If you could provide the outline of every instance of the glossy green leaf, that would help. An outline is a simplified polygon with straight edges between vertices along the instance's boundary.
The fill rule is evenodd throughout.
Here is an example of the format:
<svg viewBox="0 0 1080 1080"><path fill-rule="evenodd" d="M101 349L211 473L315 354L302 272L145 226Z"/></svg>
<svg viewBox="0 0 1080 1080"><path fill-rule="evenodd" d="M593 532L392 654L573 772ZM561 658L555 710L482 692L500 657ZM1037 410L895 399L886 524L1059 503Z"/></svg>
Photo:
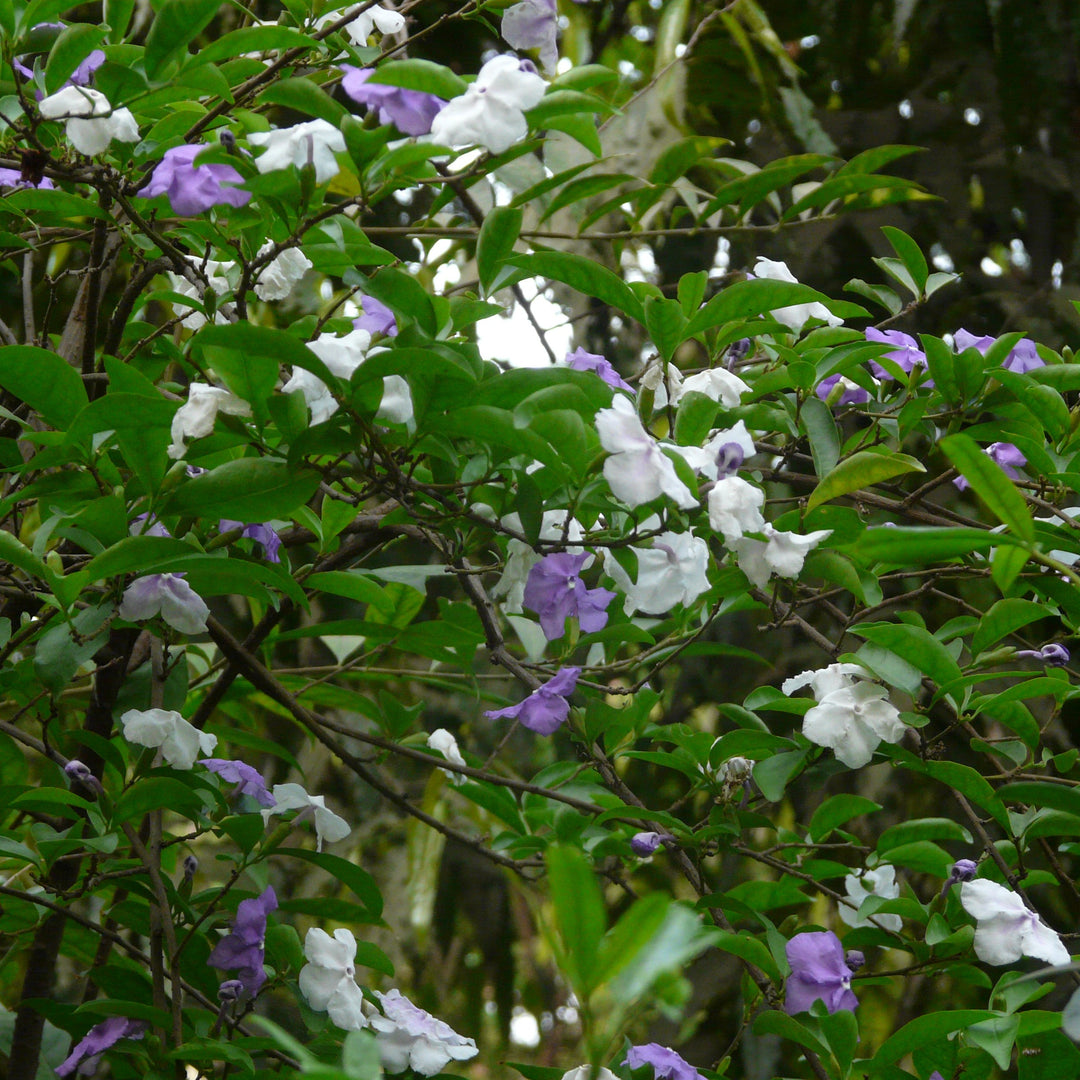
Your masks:
<svg viewBox="0 0 1080 1080"><path fill-rule="evenodd" d="M318 474L307 470L295 471L283 463L260 458L243 458L222 464L208 473L189 480L167 499L162 513L196 516L207 519L226 518L251 523L265 522L277 518L286 518L306 502L318 488L321 479Z"/></svg>
<svg viewBox="0 0 1080 1080"><path fill-rule="evenodd" d="M591 865L579 849L563 844L554 844L544 853L556 924L564 949L565 965L572 984L580 994L587 996L595 984L596 963L599 946L606 929L606 918L602 896Z"/></svg>
<svg viewBox="0 0 1080 1080"><path fill-rule="evenodd" d="M163 75L165 66L193 40L216 16L221 6L219 0L164 0L157 12L146 38L145 53L145 69L150 79L160 79Z"/></svg>
<svg viewBox="0 0 1080 1080"><path fill-rule="evenodd" d="M51 94L57 91L69 78L84 59L105 40L105 29L90 23L75 23L65 28L57 39L50 52L45 69L45 81L47 93Z"/></svg>
<svg viewBox="0 0 1080 1080"><path fill-rule="evenodd" d="M807 502L808 510L846 494L870 487L884 480L912 472L925 472L925 467L916 459L900 453L878 453L871 451L860 451L841 462L824 478L811 494Z"/></svg>
<svg viewBox="0 0 1080 1080"><path fill-rule="evenodd" d="M78 371L54 352L31 346L17 345L0 348L0 386L38 412L47 423L60 430L65 430L88 403L87 394Z"/></svg>
<svg viewBox="0 0 1080 1080"><path fill-rule="evenodd" d="M496 207L489 212L481 227L477 242L476 257L478 276L486 295L490 293L497 273L506 258L511 255L520 232L523 218L523 211L517 207Z"/></svg>
<svg viewBox="0 0 1080 1080"><path fill-rule="evenodd" d="M1029 543L1034 541L1034 526L1031 515L1023 496L1003 470L966 435L956 433L941 440L940 447L994 514L1020 539Z"/></svg>

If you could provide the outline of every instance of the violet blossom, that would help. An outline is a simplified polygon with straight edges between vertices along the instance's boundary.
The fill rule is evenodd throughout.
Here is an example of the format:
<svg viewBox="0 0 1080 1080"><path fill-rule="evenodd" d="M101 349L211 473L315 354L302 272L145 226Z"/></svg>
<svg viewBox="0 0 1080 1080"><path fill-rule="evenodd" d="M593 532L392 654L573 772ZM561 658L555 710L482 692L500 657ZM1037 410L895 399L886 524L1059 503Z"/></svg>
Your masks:
<svg viewBox="0 0 1080 1080"><path fill-rule="evenodd" d="M1022 479L1018 469L1026 465L1027 461L1026 457L1014 444L1006 442L995 442L984 448L983 452L988 456L1012 479ZM967 478L961 475L954 478L953 483L956 488L961 491L967 490L970 486Z"/></svg>
<svg viewBox="0 0 1080 1080"><path fill-rule="evenodd" d="M871 400L871 394L858 384L838 373L821 380L815 391L816 395L823 401L828 402L838 382L842 385L843 391L835 405L840 406L860 404L865 404Z"/></svg>
<svg viewBox="0 0 1080 1080"><path fill-rule="evenodd" d="M237 785L231 794L235 798L247 795L253 798L263 807L271 807L275 805L275 800L268 790L262 775L258 770L242 761L225 759L203 758L198 763L228 782Z"/></svg>
<svg viewBox="0 0 1080 1080"><path fill-rule="evenodd" d="M607 607L617 594L602 587L587 589L579 574L589 554L572 555L568 553L556 553L544 557L530 569L523 595L524 607L537 613L545 636L550 641L563 636L566 618L577 617L582 631L589 633L600 631L608 621Z"/></svg>
<svg viewBox="0 0 1080 1080"><path fill-rule="evenodd" d="M152 198L166 194L174 214L187 217L195 216L216 205L243 206L252 198L251 193L235 185L243 184L245 178L229 164L210 163L196 166L195 158L209 147L202 145L180 145L166 151L161 162L155 167L147 184L136 193L140 197Z"/></svg>
<svg viewBox="0 0 1080 1080"><path fill-rule="evenodd" d="M1063 645L1056 643L1049 643L1037 650L1019 650L1015 653L1017 658L1031 658L1036 659L1051 667L1064 667L1070 662L1070 651Z"/></svg>
<svg viewBox="0 0 1080 1080"><path fill-rule="evenodd" d="M513 48L519 50L537 48L542 66L546 70L553 70L558 62L557 35L558 17L556 0L522 0L503 11L500 30L501 36Z"/></svg>
<svg viewBox="0 0 1080 1080"><path fill-rule="evenodd" d="M889 344L893 346L892 350L883 354L884 358L893 361L909 376L915 367L927 368L926 356L915 339L908 334L895 330L880 331L873 327L865 329L865 336L868 341L875 343ZM875 378L892 381L895 377L893 373L875 360L870 360L869 364Z"/></svg>
<svg viewBox="0 0 1080 1080"><path fill-rule="evenodd" d="M254 998L267 980L264 964L264 946L268 915L279 906L273 886L268 886L259 896L240 901L231 932L216 944L207 961L209 966L228 971L235 971L244 991Z"/></svg>
<svg viewBox="0 0 1080 1080"><path fill-rule="evenodd" d="M421 136L429 133L435 117L448 102L432 94L394 86L368 82L374 72L373 68L359 68L343 64L341 86L345 93L356 102L366 106L370 111L378 110L379 123L385 125L394 124L404 135Z"/></svg>
<svg viewBox="0 0 1080 1080"><path fill-rule="evenodd" d="M593 371L606 383L612 387L625 390L633 394L634 390L618 373L609 361L601 355L590 353L579 347L572 352L567 354L565 361L568 367L578 371Z"/></svg>
<svg viewBox="0 0 1080 1080"><path fill-rule="evenodd" d="M630 1047L622 1064L634 1070L648 1065L653 1068L656 1080L703 1080L700 1073L675 1051L656 1043L650 1043Z"/></svg>
<svg viewBox="0 0 1080 1080"><path fill-rule="evenodd" d="M56 186L52 180L47 177L43 176L36 182L24 179L19 169L0 168L0 188L12 187L17 188L31 187L41 190L54 190Z"/></svg>
<svg viewBox="0 0 1080 1080"><path fill-rule="evenodd" d="M261 546L266 560L273 563L281 563L279 552L282 541L276 531L269 525L264 523L248 524L223 518L219 523L219 532L223 533L235 529L241 529L241 537L253 540Z"/></svg>
<svg viewBox="0 0 1080 1080"><path fill-rule="evenodd" d="M784 1009L790 1015L809 1010L816 1000L823 1000L830 1014L842 1009L854 1010L859 1003L851 989L851 971L846 962L843 946L834 932L825 931L799 934L787 942L786 955L792 970L787 982Z"/></svg>
<svg viewBox="0 0 1080 1080"><path fill-rule="evenodd" d="M382 1014L372 1014L369 1023L375 1036L383 1067L388 1073L397 1074L408 1068L425 1076L433 1076L452 1061L462 1061L477 1056L478 1049L474 1040L457 1034L448 1024L415 1005L395 988L385 993L374 991L382 1010Z"/></svg>
<svg viewBox="0 0 1080 1080"><path fill-rule="evenodd" d="M1034 342L1027 338L1022 338L1016 344L1002 363L1002 368L1022 374L1045 365L1044 361L1039 357ZM997 339L990 336L977 337L961 327L953 334L956 352L961 352L969 348L976 348L984 357Z"/></svg>
<svg viewBox="0 0 1080 1080"><path fill-rule="evenodd" d="M574 691L581 668L577 667L566 667L516 705L485 712L484 716L489 719L508 718L516 720L525 727L539 734L552 735L569 716L569 704L567 697Z"/></svg>
<svg viewBox="0 0 1080 1080"><path fill-rule="evenodd" d="M362 330L373 336L378 333L384 334L388 337L395 337L399 332L395 316L392 310L380 301L371 296L365 295L362 299L362 312L361 316L353 320L354 329Z"/></svg>
<svg viewBox="0 0 1080 1080"><path fill-rule="evenodd" d="M122 1039L141 1039L145 1032L145 1024L127 1017L113 1016L94 1026L78 1043L73 1046L69 1055L55 1070L56 1074L61 1077L66 1077L77 1070L78 1074L85 1076L92 1075L96 1068L101 1055Z"/></svg>
<svg viewBox="0 0 1080 1080"><path fill-rule="evenodd" d="M170 626L181 633L189 635L206 631L209 607L184 579L183 573L149 575L136 579L125 590L118 612L121 618L134 622L147 620L158 615Z"/></svg>

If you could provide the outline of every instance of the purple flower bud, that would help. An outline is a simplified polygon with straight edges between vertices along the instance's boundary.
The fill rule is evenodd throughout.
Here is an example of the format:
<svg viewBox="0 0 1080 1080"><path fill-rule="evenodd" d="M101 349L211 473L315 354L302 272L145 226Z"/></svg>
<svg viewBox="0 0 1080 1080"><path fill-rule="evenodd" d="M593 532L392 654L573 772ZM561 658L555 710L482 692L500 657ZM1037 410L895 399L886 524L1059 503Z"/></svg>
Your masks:
<svg viewBox="0 0 1080 1080"><path fill-rule="evenodd" d="M502 709L485 712L484 716L489 719L506 718L515 719L525 727L539 734L552 735L569 716L569 703L566 699L574 690L581 669L577 667L567 667L560 670L554 677L534 691L519 704Z"/></svg>
<svg viewBox="0 0 1080 1080"><path fill-rule="evenodd" d="M206 147L202 145L182 145L166 151L162 161L156 166L147 185L137 192L137 196L150 198L167 195L174 214L186 217L195 216L216 205L243 206L251 199L251 193L237 186L244 183L244 177L230 165L220 164L195 165L195 159Z"/></svg>
<svg viewBox="0 0 1080 1080"><path fill-rule="evenodd" d="M199 860L192 854L188 854L183 861L183 871L185 880L189 881L193 879L199 867Z"/></svg>
<svg viewBox="0 0 1080 1080"><path fill-rule="evenodd" d="M634 853L642 857L652 856L662 844L673 841L674 837L669 834L652 831L643 831L636 834L630 839L630 846Z"/></svg>
<svg viewBox="0 0 1080 1080"><path fill-rule="evenodd" d="M858 1002L850 987L851 971L846 963L844 949L837 935L829 931L798 934L787 943L786 954L792 970L787 983L784 1009L790 1015L809 1010L814 1001L822 999L830 1013L843 1009L855 1010Z"/></svg>
<svg viewBox="0 0 1080 1080"><path fill-rule="evenodd" d="M64 771L70 779L89 785L96 783L96 779L87 765L76 759L71 759L64 767Z"/></svg>
<svg viewBox="0 0 1080 1080"><path fill-rule="evenodd" d="M1039 660L1048 666L1055 667L1064 667L1070 662L1070 651L1063 645L1056 643L1050 643L1037 650L1018 650L1016 654L1018 658L1031 658Z"/></svg>
<svg viewBox="0 0 1080 1080"><path fill-rule="evenodd" d="M607 359L601 355L590 353L579 347L573 352L566 355L565 362L570 368L580 371L594 371L607 385L634 393L633 389L618 373Z"/></svg>
<svg viewBox="0 0 1080 1080"><path fill-rule="evenodd" d="M975 878L977 871L977 863L969 859L960 859L953 866L950 873L950 877L953 882L968 882Z"/></svg>
<svg viewBox="0 0 1080 1080"><path fill-rule="evenodd" d="M737 470L741 467L745 459L742 447L736 442L722 444L717 453L717 480L736 474Z"/></svg>
<svg viewBox="0 0 1080 1080"><path fill-rule="evenodd" d="M229 979L223 981L220 986L218 992L218 999L224 1004L235 1002L242 994L244 989L244 985L242 981L238 979Z"/></svg>
<svg viewBox="0 0 1080 1080"><path fill-rule="evenodd" d="M589 557L588 552L577 555L558 553L544 557L530 569L523 594L524 606L538 614L543 631L549 641L562 636L565 631L565 622L568 617L578 617L581 630L587 633L599 631L606 625L608 618L606 608L617 594L601 587L588 590L580 578L580 570Z"/></svg>
<svg viewBox="0 0 1080 1080"><path fill-rule="evenodd" d="M80 1075L90 1075L95 1071L100 1055L124 1038L133 1039L142 1039L146 1027L142 1022L119 1016L114 1016L93 1027L72 1049L65 1061L54 1070L59 1077L66 1077L77 1070Z"/></svg>
<svg viewBox="0 0 1080 1080"><path fill-rule="evenodd" d="M749 353L752 346L752 342L750 338L741 338L729 345L725 354L725 365L729 371L733 369L735 365Z"/></svg>
<svg viewBox="0 0 1080 1080"><path fill-rule="evenodd" d="M373 111L377 109L379 122L384 125L393 124L405 135L418 136L428 134L435 117L448 102L431 94L388 85L372 84L367 81L376 72L370 68L361 69L348 65L341 65L343 76L341 82L342 89L351 99Z"/></svg>
<svg viewBox="0 0 1080 1080"><path fill-rule="evenodd" d="M235 529L241 529L241 538L251 539L262 546L265 559L270 562L280 563L279 550L281 546L281 539L273 528L265 523L246 525L242 522L223 519L219 521L219 532L223 533Z"/></svg>
<svg viewBox="0 0 1080 1080"><path fill-rule="evenodd" d="M865 964L865 958L864 953L858 950L849 950L845 952L845 963L849 970L853 973L862 968Z"/></svg>

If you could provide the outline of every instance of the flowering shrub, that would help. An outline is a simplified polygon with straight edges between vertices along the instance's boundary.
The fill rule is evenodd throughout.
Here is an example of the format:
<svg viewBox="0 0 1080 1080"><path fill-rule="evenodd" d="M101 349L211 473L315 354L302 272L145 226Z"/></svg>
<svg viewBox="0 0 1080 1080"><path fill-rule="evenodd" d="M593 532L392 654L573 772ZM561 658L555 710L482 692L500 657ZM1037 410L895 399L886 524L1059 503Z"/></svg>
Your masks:
<svg viewBox="0 0 1080 1080"><path fill-rule="evenodd" d="M612 65L579 59L570 33L587 15L544 0L486 6L310 2L240 6L200 0L105 4L102 24L59 2L0 3L5 85L0 230L20 283L0 300L2 431L0 817L0 1044L11 1080L48 1074L377 1077L382 1073L604 1077L919 1077L1077 1074L1080 998L1072 992L1080 825L1080 755L1062 714L1075 697L1067 640L1080 622L1075 360L1015 331L993 338L933 322L931 298L953 283L904 231L884 226L876 264L890 284L849 283L869 307L821 293L753 244L926 193L881 169L913 148L795 156L761 167L718 156L717 141L676 131L673 72L712 25L740 42L773 40L756 5L712 5L696 31L687 4L664 5L655 78L637 95ZM689 232L739 243L729 270L693 265L663 287L648 277L645 240ZM627 117L652 94L660 147L641 175L621 171ZM491 36L500 25L502 51L443 64L463 25ZM546 304L579 331L572 351L537 316ZM490 334L510 316L512 345Z"/></svg>

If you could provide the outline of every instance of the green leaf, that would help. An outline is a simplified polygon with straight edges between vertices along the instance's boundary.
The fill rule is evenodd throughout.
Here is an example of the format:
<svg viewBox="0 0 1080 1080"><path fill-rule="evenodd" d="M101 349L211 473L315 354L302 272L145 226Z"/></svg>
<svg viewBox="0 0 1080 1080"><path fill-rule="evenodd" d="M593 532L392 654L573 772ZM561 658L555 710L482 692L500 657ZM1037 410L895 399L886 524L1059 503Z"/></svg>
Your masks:
<svg viewBox="0 0 1080 1080"><path fill-rule="evenodd" d="M580 292L609 304L627 316L643 324L645 320L642 304L632 289L618 276L598 262L573 253L545 251L512 257L508 261L528 274L552 279L563 283Z"/></svg>
<svg viewBox="0 0 1080 1080"><path fill-rule="evenodd" d="M378 84L396 86L411 90L432 94L447 100L457 97L466 91L468 84L448 68L428 60L420 59L406 59L380 63L368 80L371 85Z"/></svg>
<svg viewBox="0 0 1080 1080"><path fill-rule="evenodd" d="M781 981L782 975L770 951L762 941L744 931L740 933L722 932L713 935L710 946L735 955L765 972L770 978L777 982Z"/></svg>
<svg viewBox="0 0 1080 1080"><path fill-rule="evenodd" d="M523 211L520 207L495 207L489 212L481 227L477 241L476 260L479 279L486 295L490 295L496 275L507 257L512 253L522 225Z"/></svg>
<svg viewBox="0 0 1080 1080"><path fill-rule="evenodd" d="M885 1041L868 1064L870 1072L878 1072L915 1050L924 1048L936 1041L941 1040L955 1031L965 1029L972 1024L994 1017L995 1013L985 1010L961 1010L953 1011L944 1010L921 1015L908 1023Z"/></svg>
<svg viewBox="0 0 1080 1080"><path fill-rule="evenodd" d="M646 327L662 358L667 361L671 360L675 350L683 339L686 320L678 301L657 297L647 297L644 304L645 320Z"/></svg>
<svg viewBox="0 0 1080 1080"><path fill-rule="evenodd" d="M697 312L684 329L684 339L692 337L710 328L738 320L747 319L789 306L820 301L834 313L846 318L865 316L867 312L858 305L832 299L803 284L757 278L732 284L713 297Z"/></svg>
<svg viewBox="0 0 1080 1080"><path fill-rule="evenodd" d="M816 842L824 841L837 827L858 816L875 812L881 809L882 805L864 797L846 793L842 793L830 797L823 802L814 813L809 824L810 838Z"/></svg>
<svg viewBox="0 0 1080 1080"><path fill-rule="evenodd" d="M438 333L438 321L430 295L417 279L409 274L390 268L385 268L369 278L363 280L364 291L368 293L394 310L400 321L406 318L414 319L423 331L432 338Z"/></svg>
<svg viewBox="0 0 1080 1080"><path fill-rule="evenodd" d="M968 844L972 843L971 833L953 820L945 818L924 818L906 822L889 828L881 833L877 846L878 853L883 856L889 851L902 845L921 840L949 840Z"/></svg>
<svg viewBox="0 0 1080 1080"><path fill-rule="evenodd" d="M31 346L17 345L0 348L0 386L38 412L47 423L59 430L65 430L88 403L87 394L78 371L54 352Z"/></svg>
<svg viewBox="0 0 1080 1080"><path fill-rule="evenodd" d="M783 797L787 784L801 769L806 757L806 751L798 750L774 755L762 761L757 762L753 767L753 779L766 799L771 802L780 802Z"/></svg>
<svg viewBox="0 0 1080 1080"><path fill-rule="evenodd" d="M900 453L880 453L873 451L860 451L838 464L821 482L811 494L807 502L808 511L826 502L852 492L863 489L890 478L912 472L925 472L924 466L916 459Z"/></svg>
<svg viewBox="0 0 1080 1080"><path fill-rule="evenodd" d="M246 53L275 51L299 47L311 49L312 43L311 38L295 28L277 25L264 26L251 26L234 30L200 47L199 51L191 58L190 64L208 64L231 60Z"/></svg>
<svg viewBox="0 0 1080 1080"><path fill-rule="evenodd" d="M868 561L879 561L896 565L931 563L959 556L988 551L1001 544L1017 544L1016 540L1008 535L964 527L898 527L894 528L876 527L865 530L850 550Z"/></svg>
<svg viewBox="0 0 1080 1080"><path fill-rule="evenodd" d="M924 628L904 623L862 624L852 628L851 632L888 649L932 679L941 687L961 678L959 665L944 645Z"/></svg>
<svg viewBox="0 0 1080 1080"><path fill-rule="evenodd" d="M816 472L819 477L825 477L836 467L840 453L839 433L831 411L823 400L816 396L812 396L803 401L800 411L800 416L809 441Z"/></svg>
<svg viewBox="0 0 1080 1080"><path fill-rule="evenodd" d="M189 782L165 776L150 776L137 781L123 793L117 801L114 810L114 818L118 824L137 818L141 818L150 811L167 808L197 822L204 811L206 804Z"/></svg>
<svg viewBox="0 0 1080 1080"><path fill-rule="evenodd" d="M796 218L805 211L826 206L835 199L883 191L887 194L899 194L904 198L909 197L908 193L924 193L925 189L920 185L903 178L884 175L858 174L845 174L835 176L800 198L783 216L782 221L789 221ZM913 289L916 295L922 291Z"/></svg>
<svg viewBox="0 0 1080 1080"><path fill-rule="evenodd" d="M940 447L998 519L1022 540L1032 544L1035 538L1034 523L1024 498L1013 482L993 460L968 436L956 433L941 440Z"/></svg>
<svg viewBox="0 0 1080 1080"><path fill-rule="evenodd" d="M22 570L30 576L46 582L54 576L45 563L11 533L0 529L0 560Z"/></svg>
<svg viewBox="0 0 1080 1080"><path fill-rule="evenodd" d="M883 225L882 231L905 266L914 283L918 286L919 295L922 295L929 272L928 266L925 258L917 243L909 236L898 228Z"/></svg>
<svg viewBox="0 0 1080 1080"><path fill-rule="evenodd" d="M294 77L278 81L272 84L259 95L259 103L279 105L326 121L338 129L344 118L349 115L348 110L328 94L318 85L309 79Z"/></svg>
<svg viewBox="0 0 1080 1080"><path fill-rule="evenodd" d="M972 637L970 647L972 655L976 657L981 653L1017 630L1033 622L1046 617L1046 609L1041 605L1031 601L1015 598L1007 598L997 602L983 615Z"/></svg>
<svg viewBox="0 0 1080 1080"><path fill-rule="evenodd" d="M221 465L207 473L187 481L170 496L162 509L162 513L187 515L209 519L226 518L251 523L265 522L275 518L286 518L309 499L319 487L320 475L308 470L293 470L283 463L261 458L242 458Z"/></svg>
<svg viewBox="0 0 1080 1080"><path fill-rule="evenodd" d="M49 54L45 69L46 93L51 94L57 91L73 73L81 62L87 58L91 52L101 44L105 37L105 28L89 23L75 23L65 28L56 41Z"/></svg>
<svg viewBox="0 0 1080 1080"><path fill-rule="evenodd" d="M1020 1015L999 1015L990 1019L974 1024L967 1028L965 1035L966 1039L987 1052L1002 1070L1009 1070L1013 1048L1020 1025Z"/></svg>
<svg viewBox="0 0 1080 1080"><path fill-rule="evenodd" d="M164 0L153 21L146 39L144 59L145 69L151 78L158 79L164 75L163 68L203 30L207 27L221 8L219 0Z"/></svg>
<svg viewBox="0 0 1080 1080"><path fill-rule="evenodd" d="M553 844L547 850L545 857L556 925L565 951L565 968L575 990L583 998L587 997L595 985L597 952L606 928L606 918L602 896L590 863L579 849L567 845Z"/></svg>
<svg viewBox="0 0 1080 1080"><path fill-rule="evenodd" d="M275 857L287 856L299 859L322 869L351 890L376 920L381 916L383 908L383 898L374 878L366 871L351 861L329 853L293 847L280 847L274 850Z"/></svg>
<svg viewBox="0 0 1080 1080"><path fill-rule="evenodd" d="M1047 807L1074 815L1080 815L1080 790L1063 785L1034 781L1023 781L1004 785L997 790L998 797L1004 802L1020 803L1036 807Z"/></svg>

